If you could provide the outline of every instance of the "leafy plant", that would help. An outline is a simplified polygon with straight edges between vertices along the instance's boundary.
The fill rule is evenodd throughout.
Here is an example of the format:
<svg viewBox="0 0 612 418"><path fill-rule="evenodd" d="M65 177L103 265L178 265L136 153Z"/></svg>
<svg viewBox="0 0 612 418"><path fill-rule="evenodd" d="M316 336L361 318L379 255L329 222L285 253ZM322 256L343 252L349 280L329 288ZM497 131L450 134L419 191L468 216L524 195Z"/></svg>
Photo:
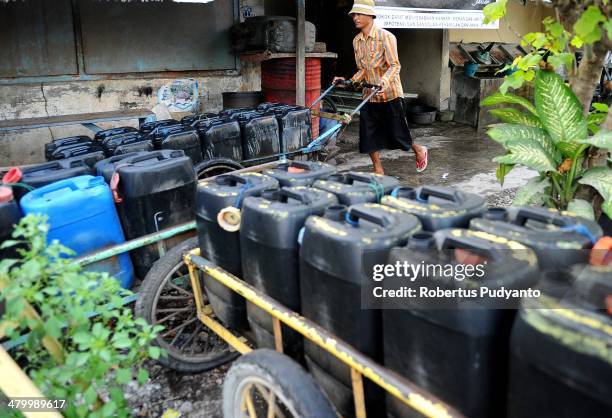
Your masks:
<svg viewBox="0 0 612 418"><path fill-rule="evenodd" d="M522 37L521 44L524 48L529 48L529 54L517 57L512 64L499 71L502 72L513 67L513 72L506 77L500 91L505 94L510 88L518 89L526 82L531 82L535 77L536 71L541 68L557 70L562 68L569 73L572 84L584 108L588 109L593 89L599 80L602 64L606 53L612 46L612 22L610 18L610 6L608 0L598 0L586 2L575 0L550 0L547 6L556 8L557 18L547 17L543 20L544 31L527 33ZM507 0L498 0L484 7L485 23L497 21L507 15ZM574 52L581 48L585 56L580 64L582 71L576 71Z"/></svg>
<svg viewBox="0 0 612 418"><path fill-rule="evenodd" d="M55 241L46 245L48 226L45 218L30 215L21 220L14 230L14 241L5 242L2 247L21 245L17 251L22 257L18 260L1 260L0 265L0 301L5 301L6 311L0 321L0 329L16 344L26 335L25 341L17 346L12 354L22 365L38 388L50 399L66 399L66 409L62 412L69 417L126 417L131 415L121 387L134 379L143 384L148 378L147 371L140 366L147 359L162 356L160 348L150 345L161 327L152 327L142 319L134 319L131 310L123 305L123 298L132 293L121 289L117 281L105 273L85 271L69 257L73 252Z"/></svg>
<svg viewBox="0 0 612 418"><path fill-rule="evenodd" d="M597 190L604 200L602 210L612 218L612 169L605 167L584 168L583 163L590 150L602 149L607 150L612 149L612 132L604 129L599 130L594 136L588 137L588 120L583 114L581 105L576 96L559 75L550 71L538 70L535 77L535 105L523 98L510 94L497 93L485 99L481 104L485 106L505 104L522 107L522 110L512 107L491 110L492 113L504 123L493 125L488 132L489 136L504 147L507 153L494 159L500 165L497 171L498 180L503 183L504 177L518 164L528 167L539 172L539 176L529 181L527 185L520 189L514 203L518 205L545 205L562 209L571 208L586 217L593 217L592 210L588 211L583 201L574 200L576 192L580 184L588 185Z"/></svg>

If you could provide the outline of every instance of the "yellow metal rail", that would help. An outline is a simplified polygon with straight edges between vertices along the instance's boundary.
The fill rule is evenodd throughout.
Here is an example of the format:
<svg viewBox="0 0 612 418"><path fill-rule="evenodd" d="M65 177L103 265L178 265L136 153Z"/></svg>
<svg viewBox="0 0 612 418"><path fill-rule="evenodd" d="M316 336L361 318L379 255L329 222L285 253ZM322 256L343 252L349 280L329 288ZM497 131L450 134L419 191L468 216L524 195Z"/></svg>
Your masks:
<svg viewBox="0 0 612 418"><path fill-rule="evenodd" d="M251 351L250 347L241 339L211 317L210 307L203 304L203 296L197 271L201 270L206 274L240 295L244 298L330 353L349 367L351 371L357 418L366 418L362 376L366 377L413 409L430 418L464 417L460 413L436 397L426 392L410 382L373 361L313 322L284 307L268 296L200 256L200 249L195 249L183 257L189 269L199 317L205 324L239 352L244 353ZM275 341L279 341L282 336L277 335L280 325L275 328Z"/></svg>
<svg viewBox="0 0 612 418"><path fill-rule="evenodd" d="M0 345L0 377L0 391L4 393L8 398L37 398L44 399L43 395L19 366L14 361L8 353ZM29 418L60 418L63 416L58 412L22 412L22 414Z"/></svg>

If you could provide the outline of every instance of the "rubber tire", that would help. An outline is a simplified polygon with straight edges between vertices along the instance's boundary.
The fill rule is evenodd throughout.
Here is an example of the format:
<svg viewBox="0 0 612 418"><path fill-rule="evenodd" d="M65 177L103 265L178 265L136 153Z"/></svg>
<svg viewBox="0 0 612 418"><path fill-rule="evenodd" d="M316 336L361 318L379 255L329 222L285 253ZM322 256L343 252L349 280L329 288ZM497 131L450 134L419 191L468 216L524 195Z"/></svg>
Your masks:
<svg viewBox="0 0 612 418"><path fill-rule="evenodd" d="M218 166L219 168L224 167L231 168L234 170L228 170L227 172L238 170L244 168L242 165L234 160L227 158L215 158L211 159L205 160L195 165L194 168L196 172L196 175L199 180L207 177L201 177L201 173L207 170L212 170Z"/></svg>
<svg viewBox="0 0 612 418"><path fill-rule="evenodd" d="M312 377L297 363L287 356L268 349L258 349L243 356L234 363L227 374L223 387L223 397L222 401L224 418L234 418L235 397L240 395L237 392L244 378L257 377L264 380L270 388L274 388L275 393L279 394L289 403L288 407L293 409L299 418L336 418L337 415L330 403Z"/></svg>
<svg viewBox="0 0 612 418"><path fill-rule="evenodd" d="M192 237L180 243L167 252L163 257L156 261L145 278L139 292L137 301L135 307L135 313L137 317L143 318L152 325L154 302L159 287L163 285L167 276L182 260L183 254L198 247L198 242L197 237ZM239 354L235 352L222 353L219 357L206 361L192 362L173 356L171 352L167 350L167 356L162 356L158 361L163 365L178 372L191 373L198 373L213 369L229 362L237 358Z"/></svg>

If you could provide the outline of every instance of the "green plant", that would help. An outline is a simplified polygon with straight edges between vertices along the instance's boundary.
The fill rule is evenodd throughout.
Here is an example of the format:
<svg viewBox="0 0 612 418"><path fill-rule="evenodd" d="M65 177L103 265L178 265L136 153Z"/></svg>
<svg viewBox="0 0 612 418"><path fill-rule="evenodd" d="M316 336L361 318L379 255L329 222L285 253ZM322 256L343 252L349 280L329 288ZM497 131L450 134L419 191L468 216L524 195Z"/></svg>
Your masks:
<svg viewBox="0 0 612 418"><path fill-rule="evenodd" d="M612 149L612 132L604 129L599 130L593 137L588 137L588 121L576 96L559 75L551 71L539 70L535 72L535 105L521 97L510 94L497 93L490 96L482 102L483 106L506 104L523 107L522 111L514 107L509 107L489 110L504 123L490 126L488 135L506 149L507 153L494 159L499 165L497 172L498 179L503 183L504 177L518 164L528 167L539 172L539 176L529 181L527 185L519 190L515 201L515 205L545 205L561 209L570 209L588 218L594 218L592 206L589 202L575 199L576 192L580 184L591 186L598 191L603 199L602 210L612 218L612 169L604 166L589 168L582 166L589 152Z"/></svg>
<svg viewBox="0 0 612 418"><path fill-rule="evenodd" d="M14 343L27 334L25 342L17 346L12 354L22 365L38 388L50 399L66 399L66 409L62 412L69 417L130 417L122 386L134 379L143 384L148 378L147 371L140 366L147 359L160 357L161 349L150 344L161 327L152 327L142 319L134 319L131 310L123 305L123 298L132 293L119 287L118 282L107 274L85 271L69 257L74 253L56 241L46 244L48 228L45 218L30 215L21 220L13 232L14 241L5 242L2 247L19 245L20 260L1 260L0 265L0 301L6 301L6 311L1 319L5 326L5 333Z"/></svg>
<svg viewBox="0 0 612 418"><path fill-rule="evenodd" d="M594 88L599 81L606 53L612 48L612 34L611 7L608 0L551 0L546 2L538 1L538 3L554 9L556 17L547 16L543 21L543 31L526 33L521 40L522 46L530 49L528 54L516 58L512 64L500 71L504 71L513 66L516 71L506 77L500 91L505 94L509 88L519 89L525 82L531 82L539 68L558 70L562 67L568 72L570 83L585 111L589 111ZM499 0L484 7L485 23L499 20L506 15L508 0ZM575 65L575 53L578 49L582 51L583 57L579 66ZM606 126L611 130L612 126Z"/></svg>

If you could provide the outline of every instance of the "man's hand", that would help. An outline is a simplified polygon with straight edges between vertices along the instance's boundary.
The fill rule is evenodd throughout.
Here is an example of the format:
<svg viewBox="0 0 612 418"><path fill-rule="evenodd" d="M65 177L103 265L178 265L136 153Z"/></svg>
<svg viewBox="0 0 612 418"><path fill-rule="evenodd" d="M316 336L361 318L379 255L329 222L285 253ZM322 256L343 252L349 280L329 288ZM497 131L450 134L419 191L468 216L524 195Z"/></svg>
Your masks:
<svg viewBox="0 0 612 418"><path fill-rule="evenodd" d="M345 78L343 77L334 77L332 83L333 84L334 84L338 81L345 81Z"/></svg>
<svg viewBox="0 0 612 418"><path fill-rule="evenodd" d="M377 96L382 96L387 88L388 83L387 80L383 79L381 79L378 85L380 86L380 90L378 91Z"/></svg>

